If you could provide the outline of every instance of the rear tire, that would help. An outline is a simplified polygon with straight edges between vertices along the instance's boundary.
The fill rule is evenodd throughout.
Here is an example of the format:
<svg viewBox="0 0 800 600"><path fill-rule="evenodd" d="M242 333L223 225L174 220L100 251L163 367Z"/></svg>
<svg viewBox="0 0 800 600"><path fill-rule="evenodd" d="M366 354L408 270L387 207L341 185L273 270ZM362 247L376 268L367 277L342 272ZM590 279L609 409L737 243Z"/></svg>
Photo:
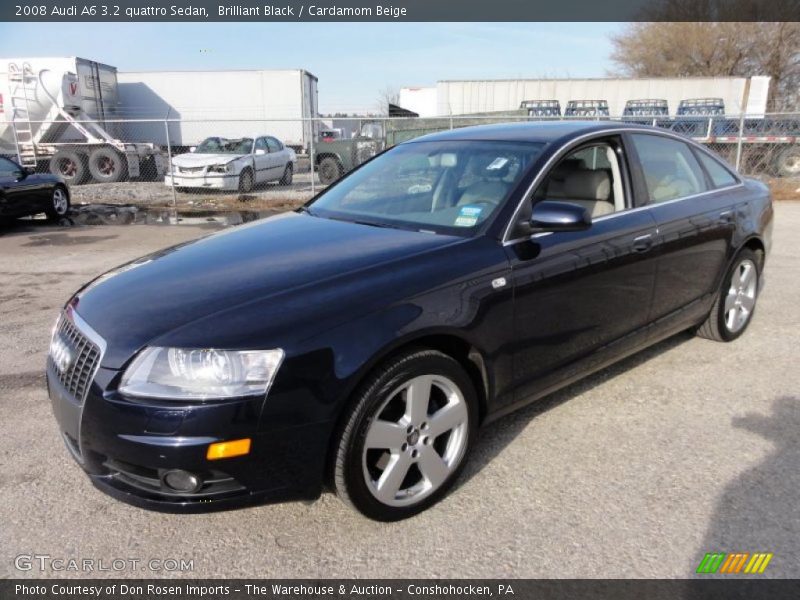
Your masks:
<svg viewBox="0 0 800 600"><path fill-rule="evenodd" d="M782 177L793 177L800 176L800 148L796 147L789 147L782 151L778 156L776 160L776 166L777 174Z"/></svg>
<svg viewBox="0 0 800 600"><path fill-rule="evenodd" d="M86 156L73 150L65 149L60 149L55 152L49 163L49 169L52 174L59 176L67 183L71 185L78 185L83 183L89 178Z"/></svg>
<svg viewBox="0 0 800 600"><path fill-rule="evenodd" d="M49 204L45 211L46 216L51 220L57 220L67 215L69 211L70 205L69 195L66 189L60 185L55 187L51 193L51 196Z"/></svg>
<svg viewBox="0 0 800 600"><path fill-rule="evenodd" d="M758 255L747 247L739 252L724 279L717 298L706 320L696 332L699 337L721 342L730 342L741 336L750 324L754 312L760 286L761 262Z"/></svg>
<svg viewBox="0 0 800 600"><path fill-rule="evenodd" d="M292 184L293 176L293 166L290 161L286 166L282 177L279 181L279 184L287 186Z"/></svg>
<svg viewBox="0 0 800 600"><path fill-rule="evenodd" d="M402 355L378 367L356 393L350 411L340 429L336 451L333 477L336 491L340 498L368 517L380 521L394 521L410 517L428 508L444 496L456 480L465 463L477 429L477 397L470 378L457 361L439 351L420 349Z"/></svg>
<svg viewBox="0 0 800 600"><path fill-rule="evenodd" d="M89 156L89 170L94 180L100 183L112 183L122 181L127 179L127 163L125 157L115 150L107 147L103 147L93 150Z"/></svg>

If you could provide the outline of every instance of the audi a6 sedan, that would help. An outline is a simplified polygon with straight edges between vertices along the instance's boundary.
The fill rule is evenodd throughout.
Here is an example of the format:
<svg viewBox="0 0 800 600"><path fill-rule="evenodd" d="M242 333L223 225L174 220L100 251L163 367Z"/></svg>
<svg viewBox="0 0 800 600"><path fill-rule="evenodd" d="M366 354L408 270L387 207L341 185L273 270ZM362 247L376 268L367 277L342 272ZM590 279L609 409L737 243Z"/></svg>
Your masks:
<svg viewBox="0 0 800 600"><path fill-rule="evenodd" d="M422 511L444 496L463 467L480 426L676 332L694 328L701 336L726 343L742 335L752 318L770 245L773 211L767 187L742 177L701 146L678 135L633 124L564 122L481 126L434 134L394 147L361 166L300 209L152 254L111 271L80 289L66 305L55 327L46 370L50 397L67 448L101 491L144 508L172 511L199 511L273 500L315 498L328 488L371 519L398 520Z"/></svg>

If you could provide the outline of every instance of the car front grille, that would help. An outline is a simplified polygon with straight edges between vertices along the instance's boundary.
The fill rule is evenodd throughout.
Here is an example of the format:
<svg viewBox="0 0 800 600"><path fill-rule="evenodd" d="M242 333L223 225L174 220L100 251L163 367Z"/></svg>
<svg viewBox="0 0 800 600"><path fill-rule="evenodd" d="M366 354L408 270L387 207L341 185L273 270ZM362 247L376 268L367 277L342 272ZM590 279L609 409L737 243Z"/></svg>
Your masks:
<svg viewBox="0 0 800 600"><path fill-rule="evenodd" d="M200 167L178 167L178 169L177 169L179 173L200 173L204 171L206 167L202 166Z"/></svg>
<svg viewBox="0 0 800 600"><path fill-rule="evenodd" d="M71 396L79 403L83 403L99 363L101 352L100 347L89 339L70 319L62 315L58 322L51 344L48 359L48 368L57 378Z"/></svg>

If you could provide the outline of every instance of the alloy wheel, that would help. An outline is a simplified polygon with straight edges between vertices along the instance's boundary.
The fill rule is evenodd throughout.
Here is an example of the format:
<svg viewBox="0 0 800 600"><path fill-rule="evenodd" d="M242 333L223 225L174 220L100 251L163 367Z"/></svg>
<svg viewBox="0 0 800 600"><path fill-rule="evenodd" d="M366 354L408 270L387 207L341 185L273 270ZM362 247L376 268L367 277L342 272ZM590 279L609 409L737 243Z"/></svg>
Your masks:
<svg viewBox="0 0 800 600"><path fill-rule="evenodd" d="M52 200L52 204L54 212L59 215L63 215L67 212L68 206L68 202L66 194L63 189L57 188L53 191Z"/></svg>
<svg viewBox="0 0 800 600"><path fill-rule="evenodd" d="M738 333L747 323L755 306L758 283L757 266L748 258L740 262L732 273L730 286L723 305L725 327L732 333Z"/></svg>
<svg viewBox="0 0 800 600"><path fill-rule="evenodd" d="M436 491L458 467L465 453L469 434L469 411L463 394L452 380L440 375L423 375L411 379L391 393L376 413L367 430L362 457L363 474L369 490L381 503L396 507L416 504Z"/></svg>

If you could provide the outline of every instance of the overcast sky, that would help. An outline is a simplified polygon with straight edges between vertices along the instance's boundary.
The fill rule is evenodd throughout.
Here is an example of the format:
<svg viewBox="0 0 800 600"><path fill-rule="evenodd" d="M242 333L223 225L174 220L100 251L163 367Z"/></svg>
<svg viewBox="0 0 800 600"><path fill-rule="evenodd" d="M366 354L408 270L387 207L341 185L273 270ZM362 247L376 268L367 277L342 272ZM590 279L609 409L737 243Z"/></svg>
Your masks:
<svg viewBox="0 0 800 600"><path fill-rule="evenodd" d="M376 109L380 89L392 87L433 85L437 80L456 79L566 77L602 77L611 68L609 34L618 31L622 25L611 23L331 23L256 23L124 24L102 23L1 23L0 28L0 55L7 57L48 56L79 56L114 65L120 70L187 70L303 68L319 77L320 112L362 112Z"/></svg>

